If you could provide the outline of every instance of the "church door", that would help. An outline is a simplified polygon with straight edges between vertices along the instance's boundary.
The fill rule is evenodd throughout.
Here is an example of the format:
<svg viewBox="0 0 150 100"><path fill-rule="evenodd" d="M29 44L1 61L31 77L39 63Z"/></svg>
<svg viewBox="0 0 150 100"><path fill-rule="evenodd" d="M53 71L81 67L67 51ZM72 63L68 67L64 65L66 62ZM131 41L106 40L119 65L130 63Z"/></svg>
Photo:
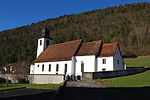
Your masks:
<svg viewBox="0 0 150 100"><path fill-rule="evenodd" d="M84 63L85 62L81 61L81 69L82 75L83 77L84 69Z"/></svg>

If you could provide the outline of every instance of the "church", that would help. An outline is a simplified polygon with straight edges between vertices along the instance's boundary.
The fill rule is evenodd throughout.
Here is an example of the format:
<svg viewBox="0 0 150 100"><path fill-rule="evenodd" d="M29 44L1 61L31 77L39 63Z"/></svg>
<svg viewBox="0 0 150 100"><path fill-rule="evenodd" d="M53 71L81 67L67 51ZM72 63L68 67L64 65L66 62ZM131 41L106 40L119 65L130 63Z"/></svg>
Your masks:
<svg viewBox="0 0 150 100"><path fill-rule="evenodd" d="M84 73L88 72L92 73L93 72L107 71L124 70L125 68L120 49L118 43L112 43L104 44L103 41L99 41L85 42L82 40L75 40L57 44L53 44L53 40L49 35L49 30L46 28L42 30L42 36L38 39L37 52L37 56L33 63L30 67L30 74L32 77L32 82L30 83L41 84L46 84L50 83L57 84L61 83L68 77L75 80L79 78L82 79Z"/></svg>

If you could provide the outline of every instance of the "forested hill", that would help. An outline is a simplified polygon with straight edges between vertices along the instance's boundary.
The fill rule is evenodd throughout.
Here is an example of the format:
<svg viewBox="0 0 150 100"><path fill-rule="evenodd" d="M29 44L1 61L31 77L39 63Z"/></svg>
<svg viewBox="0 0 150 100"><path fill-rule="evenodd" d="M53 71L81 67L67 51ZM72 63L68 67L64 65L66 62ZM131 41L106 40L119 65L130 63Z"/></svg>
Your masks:
<svg viewBox="0 0 150 100"><path fill-rule="evenodd" d="M45 27L47 27L51 30L50 35L54 40L55 43L58 43L73 40L79 39L83 39L84 41L103 40L105 44L106 43L113 42L118 42L120 45L122 52L123 56L140 55L150 55L150 3L139 3L135 4L130 4L117 7L111 7L104 9L100 9L92 11L74 15L75 14L69 15L65 15L57 18L49 19L40 22L25 26L13 29L0 32L0 66L8 63L19 62L29 62L33 61L36 56L37 40L41 34L41 30Z"/></svg>

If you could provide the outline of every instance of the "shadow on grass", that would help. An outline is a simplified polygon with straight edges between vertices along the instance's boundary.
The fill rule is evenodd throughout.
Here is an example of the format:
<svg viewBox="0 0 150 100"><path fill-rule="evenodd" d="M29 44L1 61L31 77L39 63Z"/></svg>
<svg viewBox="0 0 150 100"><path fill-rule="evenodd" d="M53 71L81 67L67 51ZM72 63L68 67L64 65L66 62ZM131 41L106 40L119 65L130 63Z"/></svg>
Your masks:
<svg viewBox="0 0 150 100"><path fill-rule="evenodd" d="M150 98L150 87L146 87L136 88L138 87L132 88L127 87L125 88L120 87L116 88L93 88L77 87L66 87L61 94L61 95L56 98L56 100L149 100Z"/></svg>
<svg viewBox="0 0 150 100"><path fill-rule="evenodd" d="M54 98L56 91L46 92L40 94L32 95L21 96L5 98L0 98L0 100L148 100L150 99L150 87L139 87L141 88L133 87L134 88L130 87L121 88L123 87L111 88L95 88L77 87L65 87L63 91L62 91L60 95L59 95L54 99Z"/></svg>
<svg viewBox="0 0 150 100"><path fill-rule="evenodd" d="M38 94L32 95L19 96L13 97L4 98L0 98L0 100L53 100L54 98L54 94L55 96L56 91L52 91L50 92L46 92Z"/></svg>

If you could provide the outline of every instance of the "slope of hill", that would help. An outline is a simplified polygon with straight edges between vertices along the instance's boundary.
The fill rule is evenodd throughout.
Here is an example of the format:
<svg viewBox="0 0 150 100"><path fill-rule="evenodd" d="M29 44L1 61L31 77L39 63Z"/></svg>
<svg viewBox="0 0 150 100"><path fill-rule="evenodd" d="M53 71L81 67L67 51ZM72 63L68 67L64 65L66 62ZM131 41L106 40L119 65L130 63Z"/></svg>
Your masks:
<svg viewBox="0 0 150 100"><path fill-rule="evenodd" d="M47 27L51 30L50 34L53 39L54 39L54 43L58 43L73 40L79 39L83 39L85 41L102 40L106 43L111 42L117 42L119 43L121 47L122 53L124 56L141 55L149 55L150 53L150 18L150 3L138 3L136 4L132 4L124 5L117 7L111 7L104 9L100 9L92 11L74 15L75 14L69 15L65 15L57 18L49 19L40 22L25 26L13 29L0 32L0 66L3 65L10 63L17 62L31 62L36 56L36 52L37 40L41 34L41 30L45 27Z"/></svg>

